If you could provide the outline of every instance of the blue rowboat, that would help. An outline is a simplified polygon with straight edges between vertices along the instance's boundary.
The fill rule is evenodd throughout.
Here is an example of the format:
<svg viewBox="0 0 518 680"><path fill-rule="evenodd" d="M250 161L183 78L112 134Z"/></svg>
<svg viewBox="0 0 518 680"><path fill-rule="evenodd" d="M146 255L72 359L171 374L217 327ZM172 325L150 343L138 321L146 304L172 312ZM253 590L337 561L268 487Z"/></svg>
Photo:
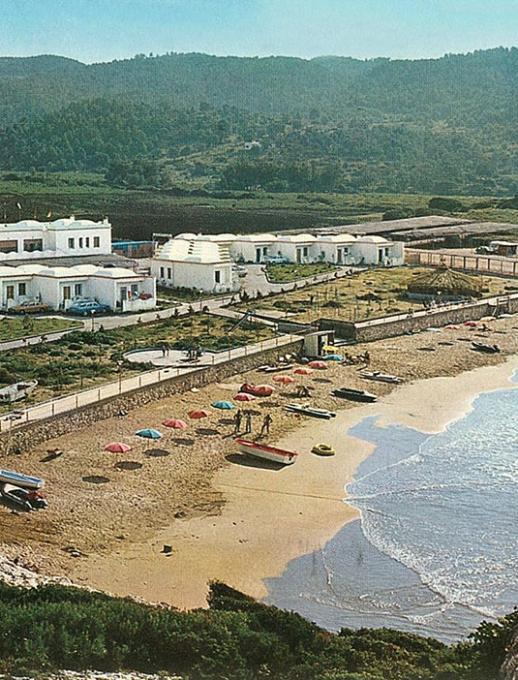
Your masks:
<svg viewBox="0 0 518 680"><path fill-rule="evenodd" d="M0 484L12 484L21 488L38 490L44 486L44 480L40 478L27 475L13 471L0 469Z"/></svg>

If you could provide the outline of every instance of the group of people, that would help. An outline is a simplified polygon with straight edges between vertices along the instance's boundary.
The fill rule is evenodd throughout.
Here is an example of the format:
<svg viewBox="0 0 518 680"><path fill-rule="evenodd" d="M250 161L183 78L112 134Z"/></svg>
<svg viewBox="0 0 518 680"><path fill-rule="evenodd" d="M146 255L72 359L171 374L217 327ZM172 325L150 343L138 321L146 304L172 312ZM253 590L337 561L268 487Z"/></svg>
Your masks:
<svg viewBox="0 0 518 680"><path fill-rule="evenodd" d="M234 430L235 434L241 433L246 434L251 434L253 429L253 424L252 420L255 413L249 409L244 410L237 410L234 417ZM263 436L270 433L270 427L273 421L272 417L268 412L263 418L259 436ZM242 433L242 426L244 423L244 429Z"/></svg>
<svg viewBox="0 0 518 680"><path fill-rule="evenodd" d="M367 349L366 351L355 356L352 355L347 352L344 353L344 358L342 363L348 365L361 364L365 364L366 366L370 365L370 354Z"/></svg>

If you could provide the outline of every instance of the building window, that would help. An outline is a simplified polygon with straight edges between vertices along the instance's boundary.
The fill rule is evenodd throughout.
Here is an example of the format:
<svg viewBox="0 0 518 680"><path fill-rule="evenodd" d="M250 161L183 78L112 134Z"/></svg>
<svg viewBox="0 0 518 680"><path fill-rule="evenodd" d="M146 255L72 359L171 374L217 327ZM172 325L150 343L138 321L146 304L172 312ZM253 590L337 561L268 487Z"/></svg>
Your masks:
<svg viewBox="0 0 518 680"><path fill-rule="evenodd" d="M161 266L160 269L160 278L163 279L165 278L165 272L164 267Z"/></svg>
<svg viewBox="0 0 518 680"><path fill-rule="evenodd" d="M303 257L308 257L308 249L309 248L305 247L303 249Z"/></svg>
<svg viewBox="0 0 518 680"><path fill-rule="evenodd" d="M19 283L18 286L18 295L21 296L25 296L26 294L26 283Z"/></svg>
<svg viewBox="0 0 518 680"><path fill-rule="evenodd" d="M221 272L218 270L216 270L215 273L215 283L217 284L221 283Z"/></svg>
<svg viewBox="0 0 518 680"><path fill-rule="evenodd" d="M42 251L42 239L25 239L23 243L23 249L25 252L29 252Z"/></svg>
<svg viewBox="0 0 518 680"><path fill-rule="evenodd" d="M138 286L138 284L131 284L131 297L138 297L139 293Z"/></svg>
<svg viewBox="0 0 518 680"><path fill-rule="evenodd" d="M77 298L78 297L82 296L82 284L75 284L74 287L74 294Z"/></svg>
<svg viewBox="0 0 518 680"><path fill-rule="evenodd" d="M172 270L171 268L167 268L167 278L170 280L172 277Z"/></svg>
<svg viewBox="0 0 518 680"><path fill-rule="evenodd" d="M79 238L79 242L78 246L79 248L83 248L83 238L81 237Z"/></svg>
<svg viewBox="0 0 518 680"><path fill-rule="evenodd" d="M69 238L68 241L68 248L70 249L74 249L75 247L75 243L74 238Z"/></svg>
<svg viewBox="0 0 518 680"><path fill-rule="evenodd" d="M85 247L88 248L90 247L90 239L91 238L87 237L85 239Z"/></svg>
<svg viewBox="0 0 518 680"><path fill-rule="evenodd" d="M96 236L93 239L93 244L94 248L96 248L100 247L100 237Z"/></svg>
<svg viewBox="0 0 518 680"><path fill-rule="evenodd" d="M69 286L64 286L63 289L63 299L64 301L72 299L71 298L71 287Z"/></svg>
<svg viewBox="0 0 518 680"><path fill-rule="evenodd" d="M7 240L3 241L0 241L0 252L4 253L17 252L18 252L18 242L15 240Z"/></svg>
<svg viewBox="0 0 518 680"><path fill-rule="evenodd" d="M7 285L6 288L6 296L7 300L13 300L14 298L14 289L15 291L14 285Z"/></svg>

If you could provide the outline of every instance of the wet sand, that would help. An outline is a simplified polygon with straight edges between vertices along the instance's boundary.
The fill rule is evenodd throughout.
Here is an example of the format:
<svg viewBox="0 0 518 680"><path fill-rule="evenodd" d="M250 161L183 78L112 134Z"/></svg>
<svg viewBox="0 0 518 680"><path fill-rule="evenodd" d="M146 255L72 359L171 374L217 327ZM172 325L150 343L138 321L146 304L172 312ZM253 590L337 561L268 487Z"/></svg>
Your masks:
<svg viewBox="0 0 518 680"><path fill-rule="evenodd" d="M131 411L126 419L110 418L85 429L55 439L22 454L0 457L0 466L45 477L49 507L44 513L20 514L0 505L1 552L46 575L67 576L82 584L184 607L204 605L208 579L219 579L259 597L265 594L263 579L280 573L289 559L319 548L357 513L343 502L345 484L371 449L365 443L345 436L347 429L367 414L380 413L387 422L400 422L430 432L465 412L478 392L505 384L511 370L502 363L518 352L517 318L488 322L492 332L484 334L488 342L498 342L503 352L495 356L471 351L470 339L480 339L476 332L462 327L385 340L347 349L355 356L368 347L372 368L400 375L406 382L401 388L360 379L355 366L332 365L296 381L312 386L312 405L337 410L337 419L323 422L286 413L282 407L294 399L293 386L277 388L273 397L253 402L255 434L265 413L271 413L274 419L270 441L301 451L300 460L293 466L279 470L239 464L232 439L231 413L210 408L213 400L233 397L242 382L268 382L272 378L256 371L232 377L228 382L162 400ZM378 404L362 406L330 397L330 390L343 384L376 392L382 398ZM159 427L166 435L159 444L147 445L133 435L142 427ZM318 442L333 443L338 453L334 458L319 458L309 451ZM108 454L103 445L117 439L133 446L129 454ZM160 422L171 417L188 419L187 431L168 431ZM189 422L187 411L201 407L209 409L209 418ZM48 449L61 448L63 456L47 461ZM174 547L170 558L161 553L164 543ZM457 374L486 366L480 372ZM127 462L138 464L125 470Z"/></svg>

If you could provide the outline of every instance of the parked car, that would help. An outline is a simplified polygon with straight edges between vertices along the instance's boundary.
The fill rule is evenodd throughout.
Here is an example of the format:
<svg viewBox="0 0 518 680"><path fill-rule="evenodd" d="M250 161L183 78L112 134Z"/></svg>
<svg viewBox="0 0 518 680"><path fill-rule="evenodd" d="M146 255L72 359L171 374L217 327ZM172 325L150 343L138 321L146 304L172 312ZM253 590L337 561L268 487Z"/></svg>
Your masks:
<svg viewBox="0 0 518 680"><path fill-rule="evenodd" d="M111 312L111 308L107 305L103 304L91 299L85 299L81 300L78 300L74 302L68 307L67 312L71 314L89 316Z"/></svg>
<svg viewBox="0 0 518 680"><path fill-rule="evenodd" d="M272 255L268 256L266 260L267 264L289 264L290 262L289 258L285 256L279 254L277 255Z"/></svg>
<svg viewBox="0 0 518 680"><path fill-rule="evenodd" d="M42 313L50 311L49 305L43 303L37 302L25 302L13 306L9 308L8 312L15 314L33 314Z"/></svg>
<svg viewBox="0 0 518 680"><path fill-rule="evenodd" d="M248 272L248 270L245 266L241 265L237 265L236 267L236 271L239 278L243 278L247 276Z"/></svg>

